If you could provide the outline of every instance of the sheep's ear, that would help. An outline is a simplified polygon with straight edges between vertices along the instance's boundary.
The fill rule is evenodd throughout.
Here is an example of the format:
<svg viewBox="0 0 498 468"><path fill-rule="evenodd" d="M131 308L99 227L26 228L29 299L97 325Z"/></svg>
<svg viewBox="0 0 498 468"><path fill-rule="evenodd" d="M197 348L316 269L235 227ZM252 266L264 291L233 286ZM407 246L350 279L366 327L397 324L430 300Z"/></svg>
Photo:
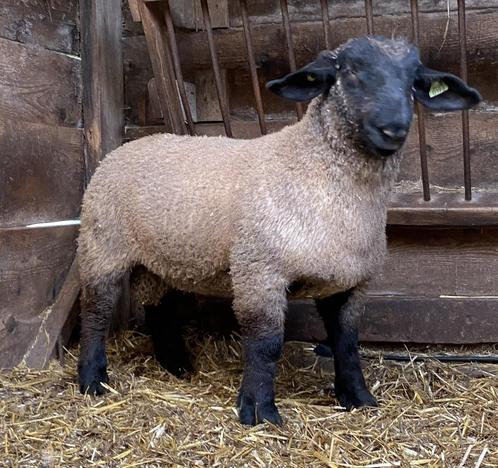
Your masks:
<svg viewBox="0 0 498 468"><path fill-rule="evenodd" d="M330 52L326 51L320 53L317 59L304 67L279 79L269 81L266 85L267 89L282 97L295 101L307 101L327 91L336 81L336 57Z"/></svg>
<svg viewBox="0 0 498 468"><path fill-rule="evenodd" d="M432 110L445 111L452 111L468 109L481 102L482 98L477 90L469 86L461 79L453 74L436 71L420 65L417 71L417 75L414 84L414 97L426 107Z"/></svg>

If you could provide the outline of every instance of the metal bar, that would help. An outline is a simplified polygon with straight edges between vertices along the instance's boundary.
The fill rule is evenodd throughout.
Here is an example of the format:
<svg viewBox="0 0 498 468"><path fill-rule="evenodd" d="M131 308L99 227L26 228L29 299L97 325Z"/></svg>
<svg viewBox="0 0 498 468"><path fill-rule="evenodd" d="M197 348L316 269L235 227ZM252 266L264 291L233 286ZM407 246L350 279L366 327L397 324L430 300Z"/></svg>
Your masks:
<svg viewBox="0 0 498 468"><path fill-rule="evenodd" d="M367 34L369 35L373 35L374 33L373 12L372 0L365 0L365 7L367 26Z"/></svg>
<svg viewBox="0 0 498 468"><path fill-rule="evenodd" d="M240 0L245 40L247 50L250 72L254 95L256 102L256 106L261 134L266 135L267 131L264 113L263 103L260 90L255 60L249 20L246 0Z"/></svg>
<svg viewBox="0 0 498 468"><path fill-rule="evenodd" d="M420 103L416 102L416 110L418 117L418 125L419 147L420 154L421 172L423 191L423 197L425 201L430 201L430 189L427 158L424 111ZM413 42L418 45L419 43L419 32L418 9L418 0L410 0L411 9L411 13L413 36Z"/></svg>
<svg viewBox="0 0 498 468"><path fill-rule="evenodd" d="M470 156L469 129L469 118L468 111L464 110L462 113L462 130L463 148L464 170L464 176L465 198L468 201L472 199L471 173ZM465 9L465 0L458 0L458 24L460 53L460 77L466 82L468 77L467 68L467 53L466 32Z"/></svg>
<svg viewBox="0 0 498 468"><path fill-rule="evenodd" d="M187 96L179 57L179 53L175 33L175 31L170 11L169 0L164 1L164 17L167 28L175 73L179 91L190 135L194 135L195 133L194 125L192 116Z"/></svg>
<svg viewBox="0 0 498 468"><path fill-rule="evenodd" d="M296 63L292 40L292 35L290 25L289 15L288 10L287 0L280 0L280 4L284 28L286 36L290 69L292 72L296 70ZM303 115L303 107L301 103L296 103L296 112L299 119L301 119Z"/></svg>
<svg viewBox="0 0 498 468"><path fill-rule="evenodd" d="M212 30L211 22L207 0L201 0L201 5L204 22L207 34L213 70L216 86L219 104L226 134L229 138L233 136L231 126L231 124L228 106L225 98L219 65L217 57L217 53Z"/></svg>
<svg viewBox="0 0 498 468"><path fill-rule="evenodd" d="M331 50L330 37L330 21L328 7L328 0L320 0L321 6L322 19L324 32L325 46L327 50Z"/></svg>

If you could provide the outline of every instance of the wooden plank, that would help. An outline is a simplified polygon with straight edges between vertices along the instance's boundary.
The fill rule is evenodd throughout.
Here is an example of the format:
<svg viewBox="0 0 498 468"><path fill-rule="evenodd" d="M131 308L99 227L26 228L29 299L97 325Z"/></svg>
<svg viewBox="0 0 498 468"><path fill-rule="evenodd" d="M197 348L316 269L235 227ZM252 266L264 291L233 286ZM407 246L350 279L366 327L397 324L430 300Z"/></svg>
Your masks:
<svg viewBox="0 0 498 468"><path fill-rule="evenodd" d="M30 44L56 51L72 54L79 54L78 29L77 25L78 19L78 0L72 0L33 0L3 0L0 5L0 37L25 44Z"/></svg>
<svg viewBox="0 0 498 468"><path fill-rule="evenodd" d="M83 190L84 170L82 144L82 130L76 128L58 127L32 123L7 120L0 117L0 145L4 157L0 158L0 226L12 226L47 221L70 219L78 217Z"/></svg>
<svg viewBox="0 0 498 468"><path fill-rule="evenodd" d="M421 32L420 43L423 58L429 66L448 68L448 64L457 64L459 60L459 42L456 22L450 22L446 39L443 45L444 33L447 21L447 15L442 13L420 14ZM472 10L467 13L467 38L469 67L479 63L498 61L498 49L494 46L498 41L498 11L495 7L485 10ZM323 46L323 32L321 20L312 22L293 24L293 37L297 63L302 65L314 57ZM284 34L282 26L275 24L255 24L253 28L254 44L257 62L261 62L263 53L265 62L283 58L284 49L282 41ZM221 66L229 68L238 68L245 65L246 61L243 32L240 28L230 29L217 32L217 44ZM187 69L209 67L209 54L204 32L179 33L178 37L183 66ZM353 36L361 36L366 34L365 18L339 18L334 21L333 34L331 34L332 47L338 46ZM387 36L396 35L411 35L411 19L409 15L394 18L387 16L376 18L375 27L376 33Z"/></svg>
<svg viewBox="0 0 498 468"><path fill-rule="evenodd" d="M169 0L172 17L175 26L188 29L203 30L204 24L200 0ZM213 28L229 28L228 0L208 0L208 5Z"/></svg>
<svg viewBox="0 0 498 468"><path fill-rule="evenodd" d="M211 122L222 121L222 117L213 72L209 70L203 70L196 73L195 77L196 99L197 122ZM225 98L228 106L228 98L227 85L226 70L221 70L221 74Z"/></svg>
<svg viewBox="0 0 498 468"><path fill-rule="evenodd" d="M34 229L10 231L0 230L0 296L2 300L0 306L0 367L11 367L17 365L25 354L27 345L31 343L38 331L42 318L41 312L53 302L63 282L74 255L77 227L61 227L57 228Z"/></svg>
<svg viewBox="0 0 498 468"><path fill-rule="evenodd" d="M121 48L121 0L80 0L82 67L84 127L86 145L85 149L87 182L101 159L110 151L121 144L123 127L123 70Z"/></svg>
<svg viewBox="0 0 498 468"><path fill-rule="evenodd" d="M81 122L80 62L78 58L37 48L0 38L0 114L4 118L21 122L29 122L71 127L78 126Z"/></svg>
<svg viewBox="0 0 498 468"><path fill-rule="evenodd" d="M498 192L482 192L474 191L472 201L465 201L463 192L451 193L433 191L431 193L431 200L427 202L423 200L421 193L392 193L391 202L388 213L388 225L422 226L498 226Z"/></svg>
<svg viewBox="0 0 498 468"><path fill-rule="evenodd" d="M54 303L51 308L42 313L42 319L34 339L28 347L21 362L31 368L44 368L52 357L57 340L62 329L67 319L67 311L71 309L77 297L80 290L80 281L78 271L77 259L74 259L67 275L67 279L60 290Z"/></svg>
<svg viewBox="0 0 498 468"><path fill-rule="evenodd" d="M374 295L431 297L450 296L498 296L498 290L498 232L498 228L447 229L429 228L419 229L396 227L389 227L387 232L388 240L388 255L385 265L369 286L369 292Z"/></svg>
<svg viewBox="0 0 498 468"><path fill-rule="evenodd" d="M162 17L162 11L159 5L155 2L148 3L141 1L139 5L143 25L155 80L156 85L159 96L161 108L166 127L171 131L178 134L182 134L186 133L186 127L182 117L180 103L173 68L173 64L166 34L164 21Z"/></svg>
<svg viewBox="0 0 498 468"><path fill-rule="evenodd" d="M139 7L139 0L128 0L128 7L134 22L140 22L141 20L140 12ZM122 8L126 8L126 3L124 3Z"/></svg>
<svg viewBox="0 0 498 468"><path fill-rule="evenodd" d="M473 343L496 343L498 339L498 298L419 298L407 297L399 298L377 297L370 297L367 304L365 314L360 325L360 341L395 342L472 344Z"/></svg>
<svg viewBox="0 0 498 468"><path fill-rule="evenodd" d="M258 23L281 23L281 16L279 0L251 0L249 7L249 13L253 22ZM362 18L365 22L365 0L335 0L328 1L329 17L334 21L341 18ZM289 3L289 13L293 22L317 21L321 19L320 2L305 0L294 0ZM410 1L396 1L379 1L373 2L373 10L375 27L379 16L393 16L393 22L397 20L396 16L410 14ZM421 13L447 13L447 1L418 0L418 8ZM229 2L229 11L230 27L242 26L242 21L240 7L238 2ZM466 0L466 10L469 11L477 9L496 8L496 0ZM449 2L451 21L456 21L457 2L453 0Z"/></svg>

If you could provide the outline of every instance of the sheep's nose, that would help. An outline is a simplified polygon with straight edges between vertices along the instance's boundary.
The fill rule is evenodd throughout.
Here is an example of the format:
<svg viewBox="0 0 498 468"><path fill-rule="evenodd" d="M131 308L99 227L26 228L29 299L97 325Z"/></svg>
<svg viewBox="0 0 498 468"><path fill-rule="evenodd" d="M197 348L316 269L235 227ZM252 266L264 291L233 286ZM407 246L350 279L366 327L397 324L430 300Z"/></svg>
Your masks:
<svg viewBox="0 0 498 468"><path fill-rule="evenodd" d="M402 141L406 138L408 131L406 128L398 126L390 125L389 126L385 126L379 127L379 131L386 137L389 139L393 140Z"/></svg>

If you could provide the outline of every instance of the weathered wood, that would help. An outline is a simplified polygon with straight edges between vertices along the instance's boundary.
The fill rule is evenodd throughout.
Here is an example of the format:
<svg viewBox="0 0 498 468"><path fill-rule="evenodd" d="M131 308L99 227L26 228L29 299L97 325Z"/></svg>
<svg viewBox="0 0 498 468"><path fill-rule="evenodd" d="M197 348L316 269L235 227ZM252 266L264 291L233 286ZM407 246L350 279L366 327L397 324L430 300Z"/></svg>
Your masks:
<svg viewBox="0 0 498 468"><path fill-rule="evenodd" d="M393 225L421 226L498 226L498 192L480 192L474 191L472 201L465 201L463 191L450 193L432 191L430 201L424 201L420 193L392 193L388 216L388 224Z"/></svg>
<svg viewBox="0 0 498 468"><path fill-rule="evenodd" d="M365 341L398 342L433 343L494 343L498 341L498 297L486 298L459 297L451 298L421 298L407 297L399 298L377 297L370 297L367 304L365 314L360 325L360 340Z"/></svg>
<svg viewBox="0 0 498 468"><path fill-rule="evenodd" d="M362 18L366 23L365 14L365 0L328 0L329 14L332 25L338 18ZM281 14L278 0L251 0L249 7L249 14L254 18L254 23L277 23L281 21ZM289 3L289 14L293 22L317 21L321 19L320 2L307 0L294 0ZM373 2L374 25L376 26L379 17L388 15L393 17L410 14L410 5L408 1L394 1L385 0ZM419 0L419 10L423 13L447 13L447 1ZM241 26L242 22L240 7L237 1L231 1L229 7L230 27ZM495 0L466 0L466 7L468 11L477 9L496 8ZM456 0L449 0L451 21L456 21L456 14L457 4Z"/></svg>
<svg viewBox="0 0 498 468"><path fill-rule="evenodd" d="M388 238L388 255L384 267L371 283L369 289L370 293L376 295L416 296L421 297L438 297L442 295L475 296L498 296L498 290L498 232L498 228L462 229L419 229L396 227L390 227L387 232Z"/></svg>
<svg viewBox="0 0 498 468"><path fill-rule="evenodd" d="M37 222L69 219L78 217L83 190L84 170L82 144L82 130L76 128L58 127L0 118L0 149L3 156L0 160L0 227L22 225Z"/></svg>
<svg viewBox="0 0 498 468"><path fill-rule="evenodd" d="M139 7L139 0L128 0L128 5L132 18L134 22L140 22L141 20L140 12ZM125 5L122 6L125 7Z"/></svg>
<svg viewBox="0 0 498 468"><path fill-rule="evenodd" d="M87 182L102 157L121 143L122 139L123 115L123 70L121 54L121 0L80 0L82 73L83 89L83 109L85 125L84 129L86 142L85 149Z"/></svg>
<svg viewBox="0 0 498 468"><path fill-rule="evenodd" d="M3 0L0 5L0 37L25 44L31 44L48 49L71 54L78 54L79 47L77 23L78 19L78 0L72 0L34 0Z"/></svg>
<svg viewBox="0 0 498 468"><path fill-rule="evenodd" d="M204 30L204 25L200 0L169 0L173 20L175 25L182 28L200 30ZM228 5L228 0L208 0L208 5L210 13L212 26L214 28L225 28L229 27Z"/></svg>
<svg viewBox="0 0 498 468"><path fill-rule="evenodd" d="M180 102L175 79L173 64L167 38L165 25L160 4L153 2L149 3L142 1L139 4L141 17L153 70L156 85L159 96L161 108L166 127L171 131L178 134L182 134L186 133L186 127L182 117Z"/></svg>
<svg viewBox="0 0 498 468"><path fill-rule="evenodd" d="M458 31L455 22L450 22L446 39L443 44L444 34L448 15L441 13L420 15L421 30L420 45L422 52L422 58L431 66L457 64L459 59L459 48ZM467 37L469 66L487 61L497 62L498 58L498 49L494 46L498 41L498 9L468 11L467 18ZM275 24L253 24L254 46L258 62L281 59L284 51L284 32L282 26ZM321 21L293 24L293 37L297 63L305 63L315 56L323 46L323 34ZM229 68L238 68L245 65L246 61L243 32L240 28L230 29L217 32L217 44L221 66ZM204 32L196 32L182 33L178 32L178 36L180 52L183 64L187 69L205 67L209 67L209 54ZM364 18L339 18L334 21L333 33L331 35L332 48L338 46L353 36L361 36L366 34L366 26ZM375 27L376 33L387 36L395 35L410 35L411 21L409 15L394 18L387 16L376 18Z"/></svg>
<svg viewBox="0 0 498 468"><path fill-rule="evenodd" d="M67 279L58 293L57 298L52 306L41 314L42 319L37 332L33 340L29 346L22 360L23 363L32 368L42 368L46 367L52 357L61 331L67 319L68 310L71 309L78 295L80 288L77 260L75 259L72 264L67 275Z"/></svg>
<svg viewBox="0 0 498 468"><path fill-rule="evenodd" d="M21 122L30 122L72 127L78 126L81 120L80 62L77 57L73 57L26 45L0 38L0 115L5 118Z"/></svg>
<svg viewBox="0 0 498 468"><path fill-rule="evenodd" d="M0 296L2 300L0 306L0 367L12 367L19 363L24 355L28 344L32 342L37 333L43 317L41 313L54 301L63 282L74 255L77 227L50 228L9 231L0 230Z"/></svg>
<svg viewBox="0 0 498 468"><path fill-rule="evenodd" d="M197 122L211 122L222 121L222 117L213 72L207 70L203 70L196 73L195 77L196 99ZM221 70L221 75L225 99L225 100L229 106L227 89L226 70Z"/></svg>

